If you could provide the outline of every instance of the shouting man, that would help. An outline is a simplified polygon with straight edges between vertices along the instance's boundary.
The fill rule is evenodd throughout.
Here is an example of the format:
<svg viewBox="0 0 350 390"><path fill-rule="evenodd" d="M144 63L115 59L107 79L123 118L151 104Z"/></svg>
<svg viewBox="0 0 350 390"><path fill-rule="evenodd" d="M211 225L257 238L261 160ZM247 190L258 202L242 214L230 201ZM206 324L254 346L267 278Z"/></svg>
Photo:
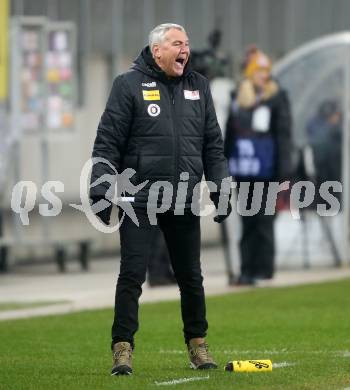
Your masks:
<svg viewBox="0 0 350 390"><path fill-rule="evenodd" d="M152 241L158 227L163 231L177 282L180 289L184 337L188 349L191 367L195 369L206 369L218 367L209 353L205 338L208 326L206 318L205 298L200 263L200 219L193 206L194 197L204 174L207 182L211 182L211 198L217 210L220 202L220 210L214 218L215 222L221 222L232 212L229 200L230 190L221 184L229 175L223 151L223 143L213 104L208 82L206 78L191 70L189 61L190 55L189 40L183 26L168 23L159 25L149 34L149 46L145 47L129 71L116 77L106 107L99 124L92 156L108 160L110 164L98 163L93 166L92 182L96 182L104 175L112 174L111 165L119 172L131 167L136 173L129 181L140 188L134 196L125 198L131 200L137 219L137 224L119 208L119 218L124 218L120 228L121 256L120 272L116 288L114 321L112 327L113 375L132 373L132 354L134 347L134 336L138 328L138 303L146 273L148 260L152 254ZM90 197L94 203L106 198L108 186L100 180L98 185L91 188ZM111 206L96 213L105 224L109 224ZM156 224L150 222L149 213L157 209Z"/></svg>

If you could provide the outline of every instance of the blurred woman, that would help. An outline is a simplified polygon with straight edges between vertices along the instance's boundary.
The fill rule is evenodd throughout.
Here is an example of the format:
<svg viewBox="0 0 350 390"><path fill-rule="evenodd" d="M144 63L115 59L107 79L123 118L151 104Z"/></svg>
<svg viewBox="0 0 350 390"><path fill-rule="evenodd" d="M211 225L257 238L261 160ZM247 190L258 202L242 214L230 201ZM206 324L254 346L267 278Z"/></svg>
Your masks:
<svg viewBox="0 0 350 390"><path fill-rule="evenodd" d="M268 185L272 181L282 181L289 178L291 169L291 122L290 107L287 94L271 76L272 64L270 58L255 47L251 47L246 54L246 59L242 67L243 77L237 89L232 95L232 101L226 127L225 144L225 154L229 161L230 173L237 182L237 189L243 193L243 188L247 189L247 198L243 208L249 210L259 202L260 208L254 216L241 216L242 224L242 234L240 242L241 274L238 280L238 284L254 284L256 279L269 279L273 277L275 252L274 237L274 215L265 215L265 209ZM262 182L262 196L253 196L255 182Z"/></svg>

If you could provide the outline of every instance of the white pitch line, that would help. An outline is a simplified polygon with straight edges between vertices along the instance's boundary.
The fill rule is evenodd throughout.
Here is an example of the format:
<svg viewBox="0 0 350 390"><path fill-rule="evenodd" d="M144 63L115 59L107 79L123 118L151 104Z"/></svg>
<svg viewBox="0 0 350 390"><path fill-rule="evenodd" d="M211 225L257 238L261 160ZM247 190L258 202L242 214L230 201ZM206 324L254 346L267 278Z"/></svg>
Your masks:
<svg viewBox="0 0 350 390"><path fill-rule="evenodd" d="M198 377L182 378L170 380L171 381L159 382L155 381L155 385L160 386L165 386L181 384L183 383L195 381L204 380L210 379L209 375L208 375L204 377Z"/></svg>
<svg viewBox="0 0 350 390"><path fill-rule="evenodd" d="M331 354L340 355L343 357L350 357L350 351L346 350L342 351L316 350L283 350L285 349L279 350L218 350L212 349L210 353L226 354L230 355L243 354L271 355L280 354ZM164 354L184 354L188 352L184 350L160 350L159 353Z"/></svg>
<svg viewBox="0 0 350 390"><path fill-rule="evenodd" d="M298 351L278 350L215 350L211 351L214 353L220 353L232 355L233 354L255 354L268 355L288 353L295 353Z"/></svg>
<svg viewBox="0 0 350 390"><path fill-rule="evenodd" d="M284 361L284 362L277 363L273 363L272 365L273 369L277 368L281 368L293 366L296 364L294 363L292 363Z"/></svg>
<svg viewBox="0 0 350 390"><path fill-rule="evenodd" d="M164 354L183 354L186 352L183 350L160 350L159 353Z"/></svg>

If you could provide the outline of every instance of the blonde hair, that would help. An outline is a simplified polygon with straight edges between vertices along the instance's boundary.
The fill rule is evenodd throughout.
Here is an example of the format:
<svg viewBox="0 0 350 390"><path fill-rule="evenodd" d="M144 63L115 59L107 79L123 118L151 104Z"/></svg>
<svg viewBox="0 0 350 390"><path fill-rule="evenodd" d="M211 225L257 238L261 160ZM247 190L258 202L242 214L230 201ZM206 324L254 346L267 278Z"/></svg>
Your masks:
<svg viewBox="0 0 350 390"><path fill-rule="evenodd" d="M253 53L247 62L246 66L244 70L244 74L246 78L252 78L255 72L259 70L260 69L265 69L270 73L271 73L272 65L271 59L264 53L258 50L254 53Z"/></svg>

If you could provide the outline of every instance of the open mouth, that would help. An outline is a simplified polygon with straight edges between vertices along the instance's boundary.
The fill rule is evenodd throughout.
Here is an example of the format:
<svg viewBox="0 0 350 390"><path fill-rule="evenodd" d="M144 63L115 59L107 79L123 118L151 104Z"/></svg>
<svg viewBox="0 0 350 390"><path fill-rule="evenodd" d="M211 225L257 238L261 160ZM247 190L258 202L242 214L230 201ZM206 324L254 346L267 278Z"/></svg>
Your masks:
<svg viewBox="0 0 350 390"><path fill-rule="evenodd" d="M185 59L183 58L178 58L177 57L176 62L182 65L183 66L185 62Z"/></svg>

